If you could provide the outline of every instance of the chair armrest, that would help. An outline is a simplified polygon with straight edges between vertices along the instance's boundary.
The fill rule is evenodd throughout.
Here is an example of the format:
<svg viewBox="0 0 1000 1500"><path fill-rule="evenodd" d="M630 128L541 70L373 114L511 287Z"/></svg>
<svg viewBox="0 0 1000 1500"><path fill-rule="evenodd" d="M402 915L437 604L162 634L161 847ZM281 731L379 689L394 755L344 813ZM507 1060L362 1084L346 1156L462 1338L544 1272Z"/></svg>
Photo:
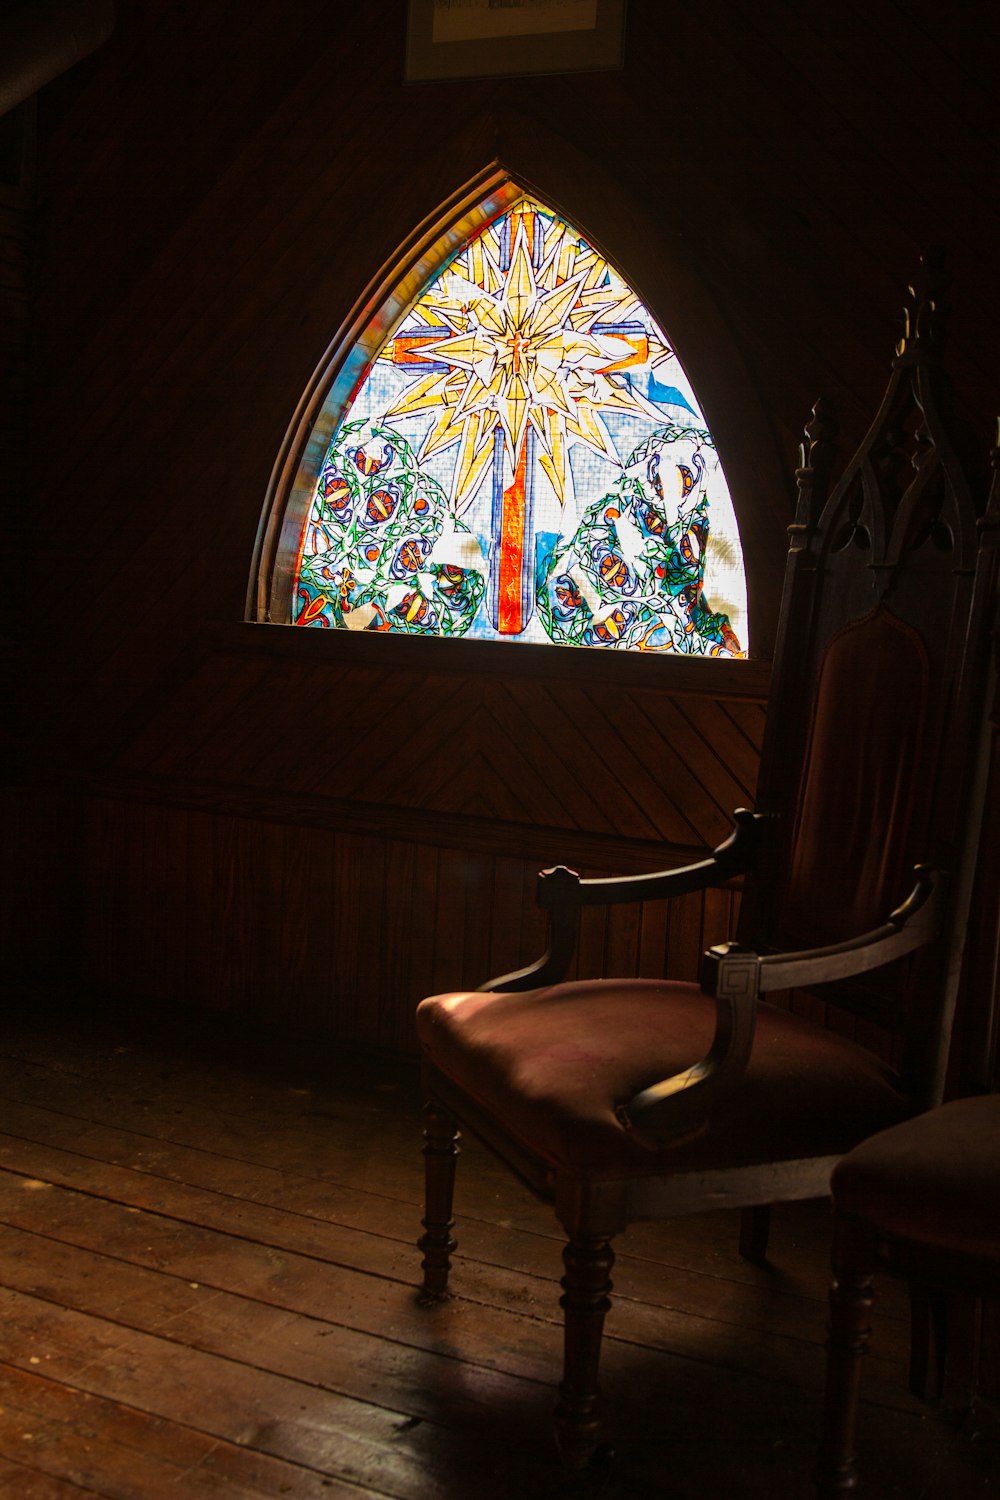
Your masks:
<svg viewBox="0 0 1000 1500"><path fill-rule="evenodd" d="M701 989L716 1000L716 1033L708 1054L692 1067L637 1094L617 1111L620 1120L643 1144L655 1149L706 1129L711 1109L739 1083L750 1055L755 1029L757 1002L761 993L847 978L891 962L931 940L940 931L945 873L918 866L916 884L904 903L891 913L885 924L865 934L829 946L785 954L760 955L733 942L711 948L703 958Z"/></svg>
<svg viewBox="0 0 1000 1500"><path fill-rule="evenodd" d="M892 962L931 940L939 931L946 878L943 871L916 866L917 881L909 896L888 918L883 925L864 934L829 946L783 954L770 954L760 958L759 993L806 986L851 977Z"/></svg>
<svg viewBox="0 0 1000 1500"><path fill-rule="evenodd" d="M583 879L563 867L542 871L539 877L538 904L553 911L561 910L567 905L576 907L619 904L671 898L720 883L751 868L758 850L760 826L766 820L765 815L738 808L733 814L734 828L731 834L704 859L689 865L641 875L598 879Z"/></svg>
<svg viewBox="0 0 1000 1500"><path fill-rule="evenodd" d="M641 875L600 879L582 879L575 871L559 866L539 872L536 903L549 912L549 943L545 955L530 966L492 980L479 987L483 991L522 991L561 981L569 967L577 944L582 907L641 902L678 896L721 883L751 868L759 846L761 825L766 816L739 808L734 814L734 831L705 859L683 867Z"/></svg>

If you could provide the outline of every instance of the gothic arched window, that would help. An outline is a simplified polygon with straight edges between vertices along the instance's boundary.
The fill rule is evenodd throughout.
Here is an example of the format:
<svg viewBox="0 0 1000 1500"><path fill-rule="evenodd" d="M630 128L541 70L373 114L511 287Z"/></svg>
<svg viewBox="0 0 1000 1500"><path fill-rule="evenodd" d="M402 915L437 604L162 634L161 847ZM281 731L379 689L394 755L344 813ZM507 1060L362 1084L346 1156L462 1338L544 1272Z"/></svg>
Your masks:
<svg viewBox="0 0 1000 1500"><path fill-rule="evenodd" d="M731 657L747 654L746 586L737 523L722 467L695 393L665 332L616 268L577 230L545 204L511 185L456 243L454 232L415 264L341 358L309 433L298 475L299 511L285 521L285 618L301 626Z"/></svg>

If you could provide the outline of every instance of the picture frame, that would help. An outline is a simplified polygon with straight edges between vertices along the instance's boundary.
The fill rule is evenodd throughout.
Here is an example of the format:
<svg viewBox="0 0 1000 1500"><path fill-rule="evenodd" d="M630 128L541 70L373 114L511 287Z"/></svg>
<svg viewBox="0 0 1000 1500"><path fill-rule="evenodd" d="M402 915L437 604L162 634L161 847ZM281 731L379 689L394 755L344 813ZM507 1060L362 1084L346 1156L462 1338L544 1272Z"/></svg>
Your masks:
<svg viewBox="0 0 1000 1500"><path fill-rule="evenodd" d="M415 82L621 69L624 65L625 0L408 0L408 14L404 82Z"/></svg>

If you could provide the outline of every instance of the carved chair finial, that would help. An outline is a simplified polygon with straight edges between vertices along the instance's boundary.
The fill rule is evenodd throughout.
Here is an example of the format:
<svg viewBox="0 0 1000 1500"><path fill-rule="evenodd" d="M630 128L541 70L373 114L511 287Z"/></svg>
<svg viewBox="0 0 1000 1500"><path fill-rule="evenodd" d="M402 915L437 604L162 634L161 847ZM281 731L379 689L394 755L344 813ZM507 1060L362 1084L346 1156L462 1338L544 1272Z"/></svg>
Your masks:
<svg viewBox="0 0 1000 1500"><path fill-rule="evenodd" d="M936 353L940 346L942 335L942 312L943 296L947 283L944 265L945 258L942 246L930 246L921 257L918 270L908 288L908 296L902 313L903 333L896 347L896 354L899 359Z"/></svg>
<svg viewBox="0 0 1000 1500"><path fill-rule="evenodd" d="M804 429L804 436L799 448L799 465L795 474L798 495L795 519L789 531L793 547L800 548L807 543L807 538L825 502L836 451L837 423L835 407L827 398L819 398L814 406L811 417Z"/></svg>
<svg viewBox="0 0 1000 1500"><path fill-rule="evenodd" d="M799 468L796 473L825 474L833 458L837 427L835 409L828 399L820 397L814 405L810 419L804 428L804 440L799 447Z"/></svg>

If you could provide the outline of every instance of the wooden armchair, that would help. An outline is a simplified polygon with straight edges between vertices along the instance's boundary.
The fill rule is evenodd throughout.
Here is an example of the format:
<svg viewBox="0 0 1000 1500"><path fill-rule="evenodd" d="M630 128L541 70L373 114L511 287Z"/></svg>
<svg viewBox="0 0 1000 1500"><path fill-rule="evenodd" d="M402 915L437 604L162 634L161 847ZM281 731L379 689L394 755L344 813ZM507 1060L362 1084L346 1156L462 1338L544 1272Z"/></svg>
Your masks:
<svg viewBox="0 0 1000 1500"><path fill-rule="evenodd" d="M855 1145L939 1098L966 906L973 754L981 715L997 538L996 501L986 521L942 419L935 288L924 279L911 294L888 389L863 446L831 490L831 421L821 402L803 445L756 812L737 811L733 836L695 866L646 876L590 881L560 867L539 876L538 900L550 913L549 952L536 964L470 992L431 997L417 1010L426 1090L424 1300L444 1296L452 1250L452 1199L459 1123L481 1137L554 1209L569 1238L564 1254L565 1367L556 1410L557 1439L565 1462L585 1466L599 1440L598 1365L613 1262L612 1238L630 1222L725 1206L744 1208L744 1252L763 1254L769 1203L826 1194L832 1166ZM583 906L668 898L737 876L746 876L736 940L705 955L701 986L667 979L565 980ZM878 1054L761 996L820 984L839 1008L881 1028Z"/></svg>
<svg viewBox="0 0 1000 1500"><path fill-rule="evenodd" d="M940 1293L950 1289L982 1296L1000 1294L1000 1094L958 1099L876 1135L845 1156L835 1169L831 1181L835 1221L828 1370L817 1487L821 1500L852 1494L857 1486L854 1433L862 1360L870 1337L873 1273L880 1266L925 1289L938 1314L931 1322L938 1339L933 1358L941 1376L947 1325ZM915 1394L925 1395L924 1337L916 1346Z"/></svg>

